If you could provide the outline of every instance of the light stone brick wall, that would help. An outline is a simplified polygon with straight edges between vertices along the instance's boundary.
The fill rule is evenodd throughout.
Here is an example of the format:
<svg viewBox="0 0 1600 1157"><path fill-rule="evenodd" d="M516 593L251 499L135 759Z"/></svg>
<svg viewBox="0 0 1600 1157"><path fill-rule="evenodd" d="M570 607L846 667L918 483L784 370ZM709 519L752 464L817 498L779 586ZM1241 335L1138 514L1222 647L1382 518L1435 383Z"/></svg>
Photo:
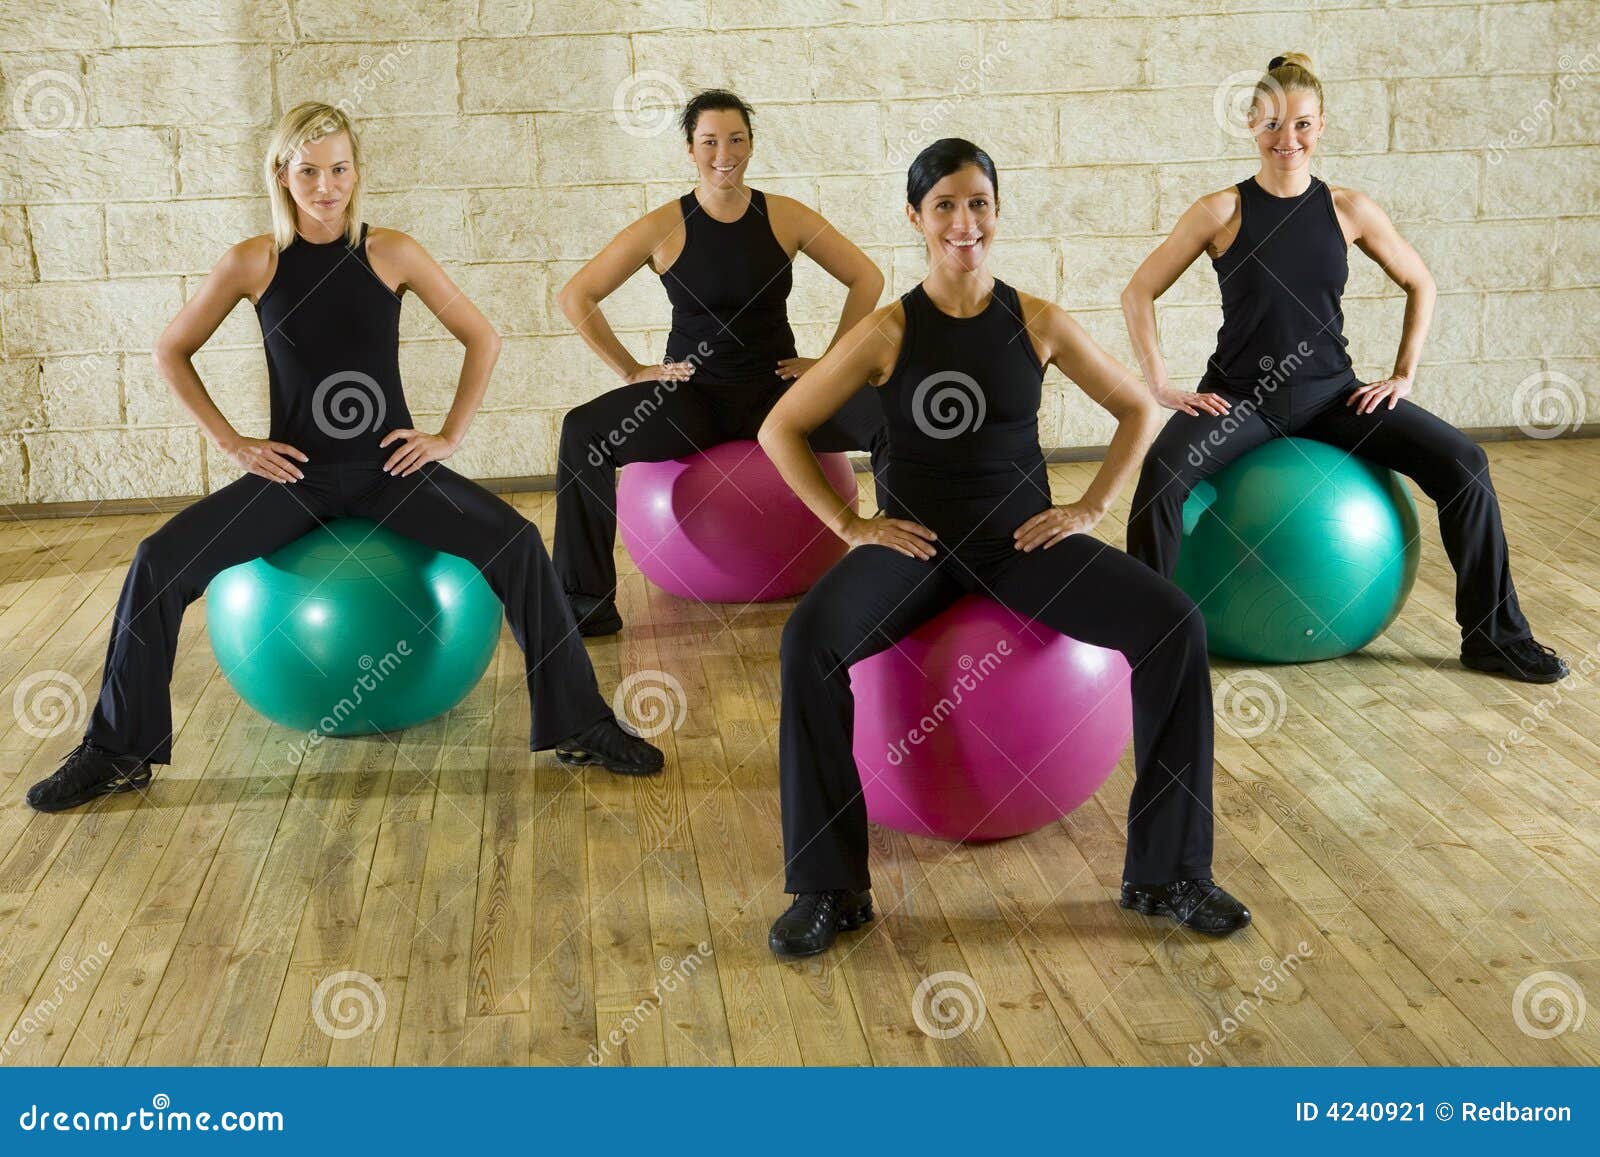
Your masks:
<svg viewBox="0 0 1600 1157"><path fill-rule="evenodd" d="M496 323L506 341L484 408L453 466L480 478L551 475L561 413L617 383L568 328L554 301L562 282L624 223L688 188L694 174L673 127L648 135L648 112L619 124L631 97L728 85L758 106L751 183L810 202L874 257L898 295L923 275L923 255L901 209L905 162L935 136L964 135L987 147L1002 170L998 273L1023 289L1060 300L1121 360L1131 359L1116 297L1132 271L1195 196L1253 173L1253 145L1227 132L1215 112L1220 84L1290 47L1309 51L1327 85L1329 122L1317 169L1326 180L1363 189L1384 205L1434 269L1441 295L1415 398L1466 428L1518 425L1517 386L1530 378L1563 382L1580 416L1600 414L1600 5L1589 0L1518 3L1415 3L1182 0L997 0L978 6L946 0L78 0L0 3L0 502L11 504L200 494L234 477L176 405L148 362L155 336L228 245L269 225L256 162L274 117L303 98L348 102L364 128L369 221L412 231ZM196 360L207 386L241 430L265 433L266 377L254 311L242 303ZM1219 321L1214 274L1201 259L1160 304L1164 348L1177 380L1190 385L1202 369ZM454 387L461 352L439 324L408 299L401 361L413 410L422 425L441 421ZM1371 262L1353 250L1346 330L1362 375L1381 375L1392 362L1403 300ZM607 314L641 361L661 357L669 315L663 291L646 270L606 303ZM1040 423L1046 446L1103 445L1112 424L1055 373ZM844 294L803 258L791 306L803 353L821 352Z"/></svg>

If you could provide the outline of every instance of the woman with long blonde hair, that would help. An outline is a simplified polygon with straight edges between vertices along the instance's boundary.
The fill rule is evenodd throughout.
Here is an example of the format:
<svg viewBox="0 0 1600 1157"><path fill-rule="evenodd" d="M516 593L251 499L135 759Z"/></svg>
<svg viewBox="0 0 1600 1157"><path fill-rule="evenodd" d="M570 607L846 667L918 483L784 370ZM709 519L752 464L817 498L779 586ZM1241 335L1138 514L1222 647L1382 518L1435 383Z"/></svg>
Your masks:
<svg viewBox="0 0 1600 1157"><path fill-rule="evenodd" d="M1168 578L1174 573L1180 544L1183 505L1195 484L1270 438L1293 435L1329 443L1413 478L1438 507L1441 537L1457 576L1456 608L1464 666L1530 682L1554 682L1567 674L1567 663L1533 639L1512 583L1498 502L1483 449L1453 426L1408 400L1435 302L1435 285L1425 263L1374 200L1357 190L1327 186L1309 170L1324 126L1323 90L1305 54L1289 53L1273 58L1251 94L1250 125L1261 159L1255 176L1198 199L1136 272L1121 298L1132 344L1156 401L1175 411L1145 459L1127 526L1128 551ZM1154 303L1203 252L1210 256L1221 287L1223 318L1216 348L1196 392L1172 386L1159 346ZM1392 375L1369 384L1358 381L1345 346L1342 304L1351 243L1362 249L1407 294L1403 328Z"/></svg>
<svg viewBox="0 0 1600 1157"><path fill-rule="evenodd" d="M180 402L243 476L183 510L140 543L121 590L97 704L82 741L27 797L36 810L58 811L149 784L152 766L171 761L170 683L183 611L220 571L286 545L333 517L362 516L431 548L463 556L477 566L501 601L525 658L533 751L552 747L567 764L599 763L620 774L650 774L663 766L661 752L620 727L603 697L537 528L497 496L441 464L460 446L483 397L501 342L492 326L416 240L396 230L369 227L360 217L362 174L357 133L344 113L326 104L304 102L283 115L268 145L263 175L272 205L273 231L232 246L157 340L153 359ZM190 360L242 299L254 304L262 329L270 381L270 431L265 439L240 434L216 406ZM466 348L454 402L438 433L414 428L398 370L399 316L406 292L414 293Z"/></svg>

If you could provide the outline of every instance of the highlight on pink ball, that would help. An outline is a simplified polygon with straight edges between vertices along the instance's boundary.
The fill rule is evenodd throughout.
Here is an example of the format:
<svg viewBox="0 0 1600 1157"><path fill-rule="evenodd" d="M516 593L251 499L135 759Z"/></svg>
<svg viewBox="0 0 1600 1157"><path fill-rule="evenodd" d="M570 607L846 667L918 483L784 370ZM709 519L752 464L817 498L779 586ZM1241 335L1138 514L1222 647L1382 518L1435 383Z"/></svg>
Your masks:
<svg viewBox="0 0 1600 1157"><path fill-rule="evenodd" d="M757 602L784 599L806 591L844 555L847 546L812 514L785 482L756 441L743 440L724 443L681 459L624 465L618 483L617 504L619 535L641 573L660 588L678 596L708 602ZM827 480L853 510L858 506L857 482L847 456L841 453L817 454Z"/></svg>
<svg viewBox="0 0 1600 1157"><path fill-rule="evenodd" d="M954 841L996 840L1034 831L1060 819L1088 799L1109 778L1132 735L1131 670L1122 654L1075 640L978 595L967 595L892 647L858 662L850 670L855 703L854 749L870 821L900 831Z"/></svg>

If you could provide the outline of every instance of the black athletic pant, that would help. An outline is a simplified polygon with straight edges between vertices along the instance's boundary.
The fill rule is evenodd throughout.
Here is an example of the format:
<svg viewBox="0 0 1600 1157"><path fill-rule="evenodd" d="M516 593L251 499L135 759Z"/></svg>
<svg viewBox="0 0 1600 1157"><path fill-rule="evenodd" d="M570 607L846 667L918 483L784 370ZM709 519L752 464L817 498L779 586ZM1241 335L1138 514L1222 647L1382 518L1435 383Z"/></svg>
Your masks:
<svg viewBox="0 0 1600 1157"><path fill-rule="evenodd" d="M170 762L172 721L169 691L182 614L221 570L274 551L336 516L362 516L427 546L466 558L476 565L503 604L509 625L525 656L526 681L531 704L530 749L546 749L613 713L600 693L592 667L536 526L488 490L435 462L406 477L390 477L378 463L301 464L305 478L289 485L248 474L181 511L139 544L122 589L108 648L99 699L84 737L112 751L163 764Z"/></svg>
<svg viewBox="0 0 1600 1157"><path fill-rule="evenodd" d="M1124 879L1143 885L1211 875L1213 740L1212 697L1203 620L1186 594L1129 556L1087 535L1073 534L1046 549L1022 553L1009 540L961 544L954 555L941 544L933 560L915 560L881 545L853 548L799 603L785 625L781 648L780 782L788 893L869 887L867 820L858 767L852 754L854 705L849 679L849 665L887 648L969 591L984 594L1011 609L1081 641L1120 651L1131 665L1136 782L1130 799ZM979 722L1002 736L1003 718ZM1070 736L1055 756L1070 759Z"/></svg>
<svg viewBox="0 0 1600 1157"><path fill-rule="evenodd" d="M571 410L564 418L558 454L558 482L554 561L565 591L603 597L614 596L616 576L613 552L616 532L616 469L628 463L671 460L730 441L755 438L764 419L790 383L779 381L773 385L714 385L690 382L641 382L616 388ZM815 452L870 451L874 475L881 475L887 443L882 406L874 387L862 387L830 420L812 432L808 442Z"/></svg>
<svg viewBox="0 0 1600 1157"><path fill-rule="evenodd" d="M1360 415L1345 402L1359 383L1314 390L1282 389L1260 398L1218 390L1234 407L1225 415L1174 413L1156 439L1144 462L1128 522L1128 552L1168 578L1174 573L1181 541L1183 505L1195 484L1271 438L1292 435L1328 443L1412 478L1437 506L1443 543L1457 576L1456 613L1466 651L1482 651L1532 637L1512 583L1499 507L1483 449L1447 422L1403 398L1392 411L1384 404L1370 414Z"/></svg>

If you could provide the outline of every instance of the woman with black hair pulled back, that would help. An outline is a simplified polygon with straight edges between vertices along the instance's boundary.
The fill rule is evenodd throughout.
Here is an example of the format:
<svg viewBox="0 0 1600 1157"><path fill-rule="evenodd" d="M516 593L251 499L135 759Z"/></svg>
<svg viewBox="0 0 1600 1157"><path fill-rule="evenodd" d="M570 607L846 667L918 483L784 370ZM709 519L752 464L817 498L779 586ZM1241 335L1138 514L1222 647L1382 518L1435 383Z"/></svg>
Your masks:
<svg viewBox="0 0 1600 1157"><path fill-rule="evenodd" d="M730 91L709 90L688 101L680 122L699 180L696 188L628 225L570 280L559 295L562 310L586 342L625 383L571 410L563 420L559 449L554 561L584 636L615 634L623 624L615 606L616 469L625 464L675 459L726 442L752 438L775 401L814 360L798 356L786 309L795 257L804 252L849 290L832 344L875 307L884 279L870 259L815 211L788 197L766 194L745 184L746 169L754 148L750 106ZM672 326L662 364L641 365L616 336L599 304L646 264L659 275L672 305ZM882 462L883 417L870 391L864 390L813 434L812 446L821 451L870 450L875 472Z"/></svg>
<svg viewBox="0 0 1600 1157"><path fill-rule="evenodd" d="M970 142L948 137L923 149L908 173L907 218L927 245L929 274L916 288L863 320L787 392L761 426L760 442L801 500L853 549L799 602L784 630L781 653L780 781L788 890L796 899L770 930L769 945L781 957L814 955L870 919L867 819L852 742L854 712L849 667L888 647L971 591L980 593L1045 626L1126 655L1132 669L1136 780L1131 802L1121 905L1220 935L1248 924L1249 911L1212 881L1212 704L1204 624L1194 604L1172 583L1089 533L1131 479L1157 426L1159 410L1140 381L1099 348L1065 310L998 281L987 266L999 219L998 176L988 154ZM1053 364L1118 421L1116 432L1095 479L1077 500L1055 506L1036 428L1044 370ZM876 387L888 420L888 452L880 487L881 516L860 518L830 488L806 439L865 386Z"/></svg>

